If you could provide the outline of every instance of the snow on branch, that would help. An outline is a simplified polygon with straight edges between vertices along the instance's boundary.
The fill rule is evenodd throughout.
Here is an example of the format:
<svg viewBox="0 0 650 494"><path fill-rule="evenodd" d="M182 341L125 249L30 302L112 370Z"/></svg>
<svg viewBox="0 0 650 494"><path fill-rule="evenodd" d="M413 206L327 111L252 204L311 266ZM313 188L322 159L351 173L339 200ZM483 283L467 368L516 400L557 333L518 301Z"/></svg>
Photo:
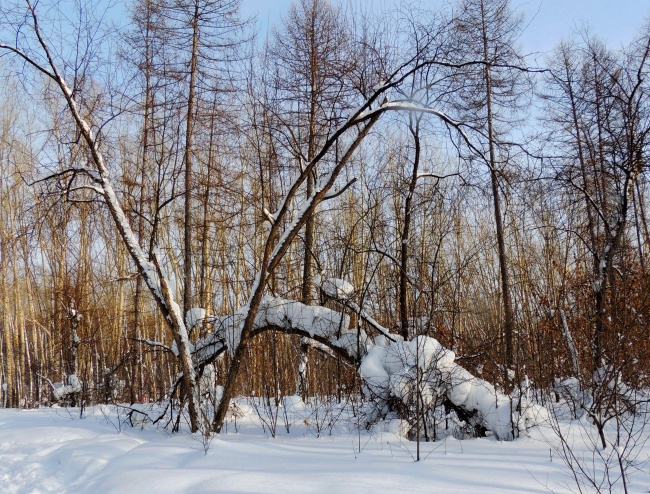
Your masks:
<svg viewBox="0 0 650 494"><path fill-rule="evenodd" d="M309 306L296 301L264 295L254 322L253 335L271 329L304 336L314 340L345 356L350 360L358 361L367 351L371 343L364 331L349 328L350 320L348 315L320 306ZM191 347L195 363L199 365L212 360L226 350L234 353L240 342L248 308L244 306L231 315L211 318L213 331L204 338L200 339Z"/></svg>
<svg viewBox="0 0 650 494"><path fill-rule="evenodd" d="M361 320L383 335L391 341L397 341L402 339L400 335L391 334L389 330L377 322L373 317L369 315L351 299L354 292L354 287L348 282L340 279L332 278L324 281L321 286L321 290L329 297L333 299L340 304L357 314Z"/></svg>

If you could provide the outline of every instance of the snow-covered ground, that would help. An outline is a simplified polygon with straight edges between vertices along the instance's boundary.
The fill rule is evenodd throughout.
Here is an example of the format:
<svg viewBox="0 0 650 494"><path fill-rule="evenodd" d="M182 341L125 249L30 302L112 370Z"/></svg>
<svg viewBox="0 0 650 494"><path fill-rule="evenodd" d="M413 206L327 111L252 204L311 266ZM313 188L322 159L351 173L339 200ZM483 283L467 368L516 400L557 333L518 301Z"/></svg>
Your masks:
<svg viewBox="0 0 650 494"><path fill-rule="evenodd" d="M124 422L124 411L118 415L115 408L101 407L89 408L82 420L77 409L49 408L25 411L0 409L0 493L211 493L381 493L430 492L443 493L519 493L578 492L569 471L552 446L555 436L550 426L535 428L514 442L500 442L493 438L459 440L449 437L437 442L421 443L422 462L414 462L417 445L380 429L359 432L350 424L338 423L317 437L313 422L295 413L291 418L291 428L288 434L279 419L277 438L263 432L259 416L249 407L243 405L244 415L238 419L237 428L231 422L228 432L212 438L207 451L200 435L176 434L152 426L132 427ZM647 467L632 474L630 492L649 492L650 476ZM589 453L580 443L575 446L579 454ZM649 450L643 449L639 459L648 458Z"/></svg>

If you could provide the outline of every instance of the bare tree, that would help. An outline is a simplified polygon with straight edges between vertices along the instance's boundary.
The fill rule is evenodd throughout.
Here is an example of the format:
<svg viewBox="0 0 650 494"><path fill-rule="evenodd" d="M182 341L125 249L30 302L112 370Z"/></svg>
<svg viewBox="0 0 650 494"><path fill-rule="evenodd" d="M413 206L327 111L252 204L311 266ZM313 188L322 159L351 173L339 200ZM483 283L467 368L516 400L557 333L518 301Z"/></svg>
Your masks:
<svg viewBox="0 0 650 494"><path fill-rule="evenodd" d="M0 43L0 49L11 53L48 78L55 84L64 99L70 115L88 149L89 157L95 169L85 168L66 170L70 175L87 177L88 182L73 186L73 190L90 190L101 196L111 215L120 237L171 329L178 349L178 357L182 368L192 432L198 430L198 415L193 391L195 387L195 373L190 353L187 330L182 313L170 289L170 284L162 269L156 253L150 261L138 243L113 186L102 152L96 129L91 121L84 117L75 98L78 94L69 86L60 69L55 55L51 50L45 33L41 30L36 6L27 0L25 9L21 13L30 21L13 25L30 41L23 39L22 44L11 44Z"/></svg>
<svg viewBox="0 0 650 494"><path fill-rule="evenodd" d="M484 62L480 67L470 66L471 76L460 81L457 89L459 105L467 122L479 133L482 146L480 156L489 169L497 242L503 315L503 360L505 382L509 381L508 370L516 370L515 318L509 278L502 199L503 171L508 155L499 155L499 147L506 128L506 119L514 117L521 94L525 88L524 72L516 67L524 67L521 57L517 54L515 43L521 24L521 17L511 11L509 0L466 0L461 2L459 12L456 18L456 26L460 43L469 47L470 56Z"/></svg>

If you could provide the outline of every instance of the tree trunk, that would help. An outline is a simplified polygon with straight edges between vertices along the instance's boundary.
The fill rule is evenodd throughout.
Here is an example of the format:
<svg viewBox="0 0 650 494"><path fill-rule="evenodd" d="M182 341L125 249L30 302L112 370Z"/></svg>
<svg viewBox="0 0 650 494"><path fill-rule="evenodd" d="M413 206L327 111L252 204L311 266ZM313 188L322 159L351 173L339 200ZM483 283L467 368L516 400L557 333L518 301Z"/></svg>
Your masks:
<svg viewBox="0 0 650 494"><path fill-rule="evenodd" d="M200 0L195 0L194 7L194 15L192 19L192 48L190 62L190 75L187 104L186 129L184 161L185 169L184 237L184 281L183 304L183 317L193 305L193 282L192 278L193 244L192 240L193 222L192 206L193 184L192 164L193 160L193 146L192 142L195 113L196 95L195 97L197 68L199 35L199 14Z"/></svg>
<svg viewBox="0 0 650 494"><path fill-rule="evenodd" d="M481 0L482 25L484 61L485 61L484 75L486 87L488 140L489 140L489 163L495 222L497 240L502 302L504 314L503 324L504 360L504 367L505 385L508 381L508 369L514 369L516 364L514 353L514 317L511 298L505 242L505 237L499 190L499 182L496 158L493 106L493 96L490 58L484 1Z"/></svg>
<svg viewBox="0 0 650 494"><path fill-rule="evenodd" d="M409 328L408 305L408 268L410 232L412 209L412 202L418 178L419 166L421 150L421 146L419 134L419 127L420 121L418 117L413 125L413 117L411 114L410 118L409 129L414 140L415 150L412 172L404 207L404 223L401 237L400 247L401 251L400 260L399 293L400 315L400 332L405 341L409 341L410 337Z"/></svg>

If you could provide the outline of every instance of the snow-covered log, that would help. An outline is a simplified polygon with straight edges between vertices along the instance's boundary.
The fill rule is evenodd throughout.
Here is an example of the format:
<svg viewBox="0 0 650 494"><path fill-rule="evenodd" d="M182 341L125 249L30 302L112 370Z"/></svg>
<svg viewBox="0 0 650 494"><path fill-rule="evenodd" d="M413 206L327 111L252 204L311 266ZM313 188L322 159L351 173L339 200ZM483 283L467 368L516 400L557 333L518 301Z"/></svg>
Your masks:
<svg viewBox="0 0 650 494"><path fill-rule="evenodd" d="M272 329L307 337L327 347L350 362L358 362L372 344L365 331L349 328L350 320L348 315L320 306L309 306L299 302L265 295L262 300L253 325L253 335ZM211 319L213 331L204 338L197 340L192 349L195 364L201 366L226 351L234 353L240 342L246 315L249 310L245 307L230 315Z"/></svg>

